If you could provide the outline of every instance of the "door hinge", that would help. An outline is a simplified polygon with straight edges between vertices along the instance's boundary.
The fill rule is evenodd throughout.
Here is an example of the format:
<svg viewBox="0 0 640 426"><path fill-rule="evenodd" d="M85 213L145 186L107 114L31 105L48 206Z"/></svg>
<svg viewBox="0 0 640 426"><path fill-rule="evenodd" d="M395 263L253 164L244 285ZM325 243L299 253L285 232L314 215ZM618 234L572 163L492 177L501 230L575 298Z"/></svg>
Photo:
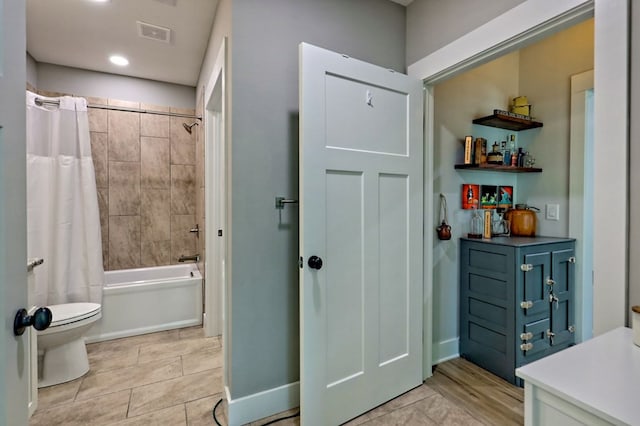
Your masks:
<svg viewBox="0 0 640 426"><path fill-rule="evenodd" d="M571 333L575 333L575 325L571 325L568 327L568 331Z"/></svg>
<svg viewBox="0 0 640 426"><path fill-rule="evenodd" d="M533 302L531 301L523 301L521 302L520 303L520 307L523 309L528 309L532 307L533 306Z"/></svg>
<svg viewBox="0 0 640 426"><path fill-rule="evenodd" d="M303 265L304 265L303 261L303 257L301 256L300 256L298 261L299 265L299 268L302 269L303 269Z"/></svg>
<svg viewBox="0 0 640 426"><path fill-rule="evenodd" d="M529 343L524 343L520 345L520 349L525 352L529 351L529 350L533 349L534 346L533 343L527 342Z"/></svg>
<svg viewBox="0 0 640 426"><path fill-rule="evenodd" d="M533 338L533 334L530 332L526 332L528 333L521 333L520 335L520 339L523 341L527 341L532 339Z"/></svg>
<svg viewBox="0 0 640 426"><path fill-rule="evenodd" d="M533 269L533 265L531 264L521 264L520 267L521 271L526 272L532 271Z"/></svg>
<svg viewBox="0 0 640 426"><path fill-rule="evenodd" d="M568 262L574 264L576 263L576 257L574 256L570 257L569 256Z"/></svg>

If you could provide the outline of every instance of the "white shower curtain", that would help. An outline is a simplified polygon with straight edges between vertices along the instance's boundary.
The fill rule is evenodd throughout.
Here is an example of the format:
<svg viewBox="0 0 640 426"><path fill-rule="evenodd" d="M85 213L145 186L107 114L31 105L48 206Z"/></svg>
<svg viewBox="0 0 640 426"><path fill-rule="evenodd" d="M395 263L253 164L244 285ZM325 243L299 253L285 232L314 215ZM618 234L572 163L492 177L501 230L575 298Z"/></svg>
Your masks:
<svg viewBox="0 0 640 426"><path fill-rule="evenodd" d="M99 213L94 166L92 161L86 99L72 97L48 98L27 91L27 194L28 258L44 258L44 263L35 269L35 301L38 306L77 302L90 302L101 303L104 278ZM36 98L56 102L60 105L36 105Z"/></svg>

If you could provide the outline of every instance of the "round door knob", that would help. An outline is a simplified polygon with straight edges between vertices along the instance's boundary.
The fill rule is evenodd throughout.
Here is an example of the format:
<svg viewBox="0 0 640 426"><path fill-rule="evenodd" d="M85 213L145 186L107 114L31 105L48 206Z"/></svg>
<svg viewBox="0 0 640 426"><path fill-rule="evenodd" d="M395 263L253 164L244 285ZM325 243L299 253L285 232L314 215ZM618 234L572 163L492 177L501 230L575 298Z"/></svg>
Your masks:
<svg viewBox="0 0 640 426"><path fill-rule="evenodd" d="M318 270L322 268L323 262L321 258L317 256L313 255L315 256L311 256L308 260L308 265L310 268Z"/></svg>
<svg viewBox="0 0 640 426"><path fill-rule="evenodd" d="M26 309L20 309L16 314L14 321L14 335L18 336L22 335L28 326L32 326L37 330L42 331L49 327L52 321L52 313L50 309L46 307L39 307L30 317Z"/></svg>

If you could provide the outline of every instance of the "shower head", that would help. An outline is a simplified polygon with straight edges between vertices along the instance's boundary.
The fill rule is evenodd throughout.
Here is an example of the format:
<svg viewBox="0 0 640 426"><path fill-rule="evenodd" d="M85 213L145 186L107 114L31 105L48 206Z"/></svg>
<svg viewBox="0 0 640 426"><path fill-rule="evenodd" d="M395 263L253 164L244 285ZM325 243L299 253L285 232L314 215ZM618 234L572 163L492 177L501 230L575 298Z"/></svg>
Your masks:
<svg viewBox="0 0 640 426"><path fill-rule="evenodd" d="M192 130L193 126L198 125L200 124L198 122L194 122L191 124L183 123L183 126L188 133L191 134L192 134Z"/></svg>

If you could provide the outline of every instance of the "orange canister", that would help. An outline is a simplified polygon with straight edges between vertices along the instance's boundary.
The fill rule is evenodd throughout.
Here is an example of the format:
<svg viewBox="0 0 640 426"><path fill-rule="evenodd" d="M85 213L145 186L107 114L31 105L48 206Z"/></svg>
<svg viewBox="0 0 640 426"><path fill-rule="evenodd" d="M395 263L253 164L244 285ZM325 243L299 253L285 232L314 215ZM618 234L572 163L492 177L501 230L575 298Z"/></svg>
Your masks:
<svg viewBox="0 0 640 426"><path fill-rule="evenodd" d="M539 210L537 208L529 206L525 204L517 204L514 209L507 210L504 215L505 219L509 221L510 227L510 232L512 236L535 236L536 233L537 219L535 210Z"/></svg>

